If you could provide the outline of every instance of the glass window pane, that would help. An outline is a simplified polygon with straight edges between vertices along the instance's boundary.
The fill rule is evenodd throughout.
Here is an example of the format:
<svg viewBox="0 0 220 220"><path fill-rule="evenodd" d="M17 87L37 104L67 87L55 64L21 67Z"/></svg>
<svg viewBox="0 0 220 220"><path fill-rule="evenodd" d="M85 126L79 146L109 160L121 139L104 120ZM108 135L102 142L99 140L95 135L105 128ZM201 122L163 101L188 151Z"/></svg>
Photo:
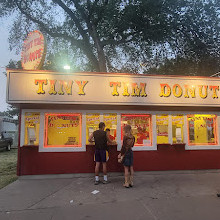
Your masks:
<svg viewBox="0 0 220 220"><path fill-rule="evenodd" d="M45 114L45 142L44 147L81 147L81 114L58 114L54 113L56 114Z"/></svg>
<svg viewBox="0 0 220 220"><path fill-rule="evenodd" d="M86 144L93 144L88 141L90 135L95 131L99 129L100 118L100 114L96 113L91 113L86 114Z"/></svg>
<svg viewBox="0 0 220 220"><path fill-rule="evenodd" d="M132 133L135 137L135 146L152 146L152 136L151 119L151 115L134 115L122 114L121 117L121 130L122 134L121 138L123 141L123 127L127 124L131 125L132 131Z"/></svg>
<svg viewBox="0 0 220 220"><path fill-rule="evenodd" d="M217 117L216 115L208 115L197 114L193 115L189 115L187 116L188 124L188 133L189 145L199 145L197 144L204 145L215 145L218 143L217 142L216 121Z"/></svg>
<svg viewBox="0 0 220 220"><path fill-rule="evenodd" d="M90 113L86 114L86 142L87 144L91 144L92 143L88 142L89 136L95 131L99 129L100 118L100 114L96 113L92 114L93 113L89 114Z"/></svg>
<svg viewBox="0 0 220 220"><path fill-rule="evenodd" d="M168 121L169 123L168 115L156 115L156 121L157 137L157 144L165 144L169 143L168 136Z"/></svg>
<svg viewBox="0 0 220 220"><path fill-rule="evenodd" d="M116 142L116 136L117 130L116 132L117 124L117 114L115 113L116 114L112 114L108 113L110 114L104 114L103 116L103 120L105 124L105 128L108 129L110 129L110 133L109 137L111 140L115 140Z"/></svg>
<svg viewBox="0 0 220 220"><path fill-rule="evenodd" d="M183 129L184 125L184 119L183 115L179 115L173 116L172 114L172 137L173 143L183 143L184 141Z"/></svg>
<svg viewBox="0 0 220 220"><path fill-rule="evenodd" d="M27 113L29 112L25 113L25 145L39 145L39 137L40 119L40 113L33 112L29 113Z"/></svg>

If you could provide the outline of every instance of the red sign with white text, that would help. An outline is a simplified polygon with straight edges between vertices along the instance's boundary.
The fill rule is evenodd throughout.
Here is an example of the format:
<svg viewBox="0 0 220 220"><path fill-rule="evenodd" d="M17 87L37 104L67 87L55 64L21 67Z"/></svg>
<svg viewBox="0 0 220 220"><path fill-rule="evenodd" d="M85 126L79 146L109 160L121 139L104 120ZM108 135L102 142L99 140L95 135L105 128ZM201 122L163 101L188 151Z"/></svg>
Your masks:
<svg viewBox="0 0 220 220"><path fill-rule="evenodd" d="M40 31L36 30L34 31L29 33L27 37L24 42L22 50L21 59L21 61L23 69L28 70L33 70L40 69L43 64L45 58L46 52L46 44L44 36Z"/></svg>

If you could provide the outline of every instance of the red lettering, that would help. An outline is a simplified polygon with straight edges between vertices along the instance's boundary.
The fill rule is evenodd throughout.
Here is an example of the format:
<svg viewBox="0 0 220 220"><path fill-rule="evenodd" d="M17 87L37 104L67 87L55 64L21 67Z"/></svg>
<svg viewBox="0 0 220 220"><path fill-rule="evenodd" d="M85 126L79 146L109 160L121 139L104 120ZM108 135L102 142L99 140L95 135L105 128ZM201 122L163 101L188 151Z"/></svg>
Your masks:
<svg viewBox="0 0 220 220"><path fill-rule="evenodd" d="M30 53L29 56L28 62L29 61L33 61L37 59L41 58L42 54L42 52L41 54L42 49L39 49L35 51Z"/></svg>

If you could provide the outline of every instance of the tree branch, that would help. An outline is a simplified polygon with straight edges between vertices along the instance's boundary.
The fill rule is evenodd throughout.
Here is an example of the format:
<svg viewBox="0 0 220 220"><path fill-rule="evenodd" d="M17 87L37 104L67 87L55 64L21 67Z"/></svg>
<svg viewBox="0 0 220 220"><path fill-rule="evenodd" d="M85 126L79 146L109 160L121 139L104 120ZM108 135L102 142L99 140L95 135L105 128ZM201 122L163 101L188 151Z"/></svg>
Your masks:
<svg viewBox="0 0 220 220"><path fill-rule="evenodd" d="M37 24L41 27L41 29L45 31L47 33L52 37L60 37L66 40L68 40L75 44L76 46L77 44L80 48L82 43L81 40L78 40L74 38L73 37L68 35L67 33L63 33L55 32L44 24L43 22L35 18L29 14L24 10L23 10L21 6L18 2L17 0L16 3L16 4L21 13L25 15L28 19Z"/></svg>
<svg viewBox="0 0 220 220"><path fill-rule="evenodd" d="M87 25L88 29L88 31L94 42L97 50L99 63L98 62L100 71L105 72L107 71L105 55L102 44L100 40L100 38L97 32L96 27L93 23L90 17L90 19L89 19L84 10L79 3L78 0L72 0L76 8L80 13L82 17L85 21ZM89 4L90 6L90 3Z"/></svg>
<svg viewBox="0 0 220 220"><path fill-rule="evenodd" d="M86 39L87 38L88 40L88 37L85 30L82 27L79 20L78 19L72 10L65 5L61 0L53 0L53 2L57 3L71 18L74 22L82 37Z"/></svg>
<svg viewBox="0 0 220 220"><path fill-rule="evenodd" d="M66 33L60 33L57 31L55 31L48 27L41 21L35 18L24 10L21 5L21 1L16 0L16 4L21 13L25 15L28 19L35 23L39 25L41 29L47 33L52 37L59 37L69 41L73 44L77 46L79 48L83 50L85 54L92 63L92 64L97 71L99 71L99 67L97 59L94 54L93 55L92 49L87 36L82 40L78 40L71 36L70 36Z"/></svg>
<svg viewBox="0 0 220 220"><path fill-rule="evenodd" d="M90 21L91 17L89 20L89 16L87 16L85 12L81 6L80 5L78 0L72 0L72 1L74 4L76 8L80 13L82 17L85 21L87 25L88 29L87 29L90 35L93 33L91 33L92 25ZM89 4L90 6L90 3Z"/></svg>
<svg viewBox="0 0 220 220"><path fill-rule="evenodd" d="M91 60L93 65L94 65L94 67L98 72L100 69L98 63L98 61L96 57L93 52L89 39L89 37L84 29L83 29L81 24L80 23L80 22L72 10L65 5L61 0L53 0L53 2L57 3L70 17L74 22L82 37L84 41L83 50L87 57Z"/></svg>
<svg viewBox="0 0 220 220"><path fill-rule="evenodd" d="M102 41L102 45L105 46L110 44L111 45L115 45L116 46L124 43L128 43L133 41L133 39L125 40L127 39L123 38L122 39L118 41L113 39L105 40Z"/></svg>
<svg viewBox="0 0 220 220"><path fill-rule="evenodd" d="M109 1L110 0L105 0L103 5L102 8L101 12L102 13L98 14L98 18L94 21L94 24L97 25L103 17L103 15L105 11L105 7L108 5ZM99 1L95 1L95 4L94 2L93 6L98 4L96 3Z"/></svg>

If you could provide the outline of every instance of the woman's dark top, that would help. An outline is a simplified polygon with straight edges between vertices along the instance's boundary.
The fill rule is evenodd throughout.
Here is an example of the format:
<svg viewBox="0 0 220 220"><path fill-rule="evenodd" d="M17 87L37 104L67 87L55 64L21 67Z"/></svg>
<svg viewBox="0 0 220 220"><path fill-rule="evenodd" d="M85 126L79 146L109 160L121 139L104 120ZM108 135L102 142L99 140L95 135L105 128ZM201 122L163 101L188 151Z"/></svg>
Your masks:
<svg viewBox="0 0 220 220"><path fill-rule="evenodd" d="M107 150L107 135L105 131L101 130L98 130L94 131L93 135L95 142L95 149L100 149Z"/></svg>
<svg viewBox="0 0 220 220"><path fill-rule="evenodd" d="M127 167L129 167L133 166L133 154L132 147L134 146L135 140L134 136L132 135L128 136L124 136L123 141L123 143L121 151L121 155L124 155L124 157L122 161L122 164Z"/></svg>
<svg viewBox="0 0 220 220"><path fill-rule="evenodd" d="M134 145L135 141L135 137L132 135L130 136L124 136L123 139L123 144L121 150L121 155L127 154L125 153L129 151L130 151Z"/></svg>

